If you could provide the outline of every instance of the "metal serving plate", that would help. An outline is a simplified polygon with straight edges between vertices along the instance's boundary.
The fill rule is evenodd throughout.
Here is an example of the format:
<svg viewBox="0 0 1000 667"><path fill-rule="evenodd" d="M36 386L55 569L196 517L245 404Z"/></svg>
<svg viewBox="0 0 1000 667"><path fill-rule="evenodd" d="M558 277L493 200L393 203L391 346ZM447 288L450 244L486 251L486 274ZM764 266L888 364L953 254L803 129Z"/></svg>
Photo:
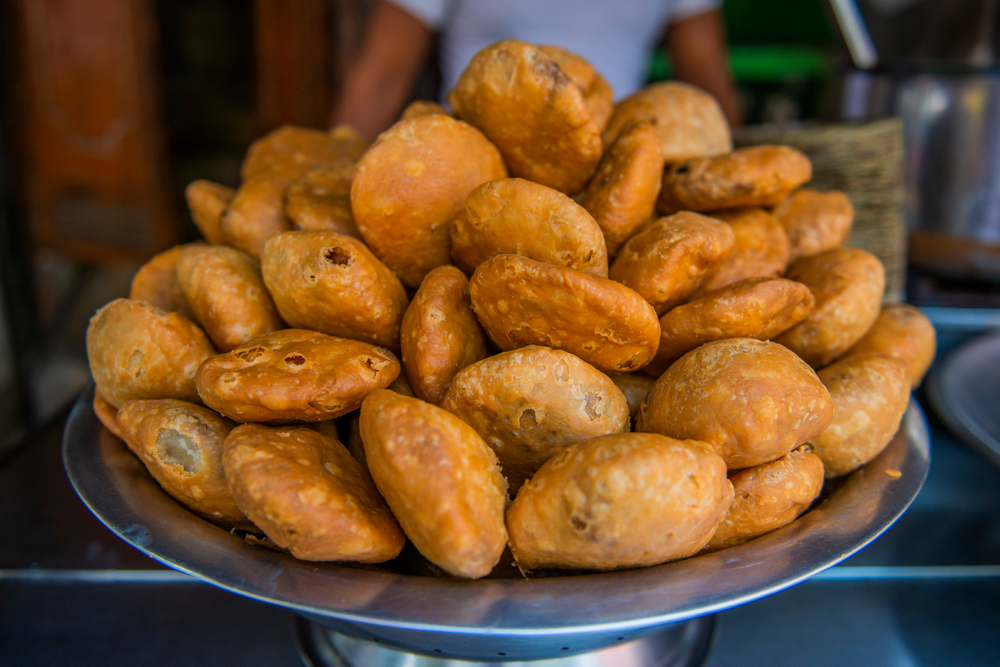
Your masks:
<svg viewBox="0 0 1000 667"><path fill-rule="evenodd" d="M648 635L670 624L728 609L786 589L850 556L880 535L906 510L921 488L930 466L930 444L926 423L918 405L913 400L896 437L874 461L850 476L815 508L790 525L738 547L655 567L617 572L530 579L460 580L404 575L371 566L363 568L299 561L283 553L253 546L189 512L163 492L123 443L104 429L92 412L93 387L83 394L70 415L63 441L64 463L71 482L86 505L112 532L161 563L238 594L289 608L340 633L423 654L472 660L532 660L591 651Z"/></svg>

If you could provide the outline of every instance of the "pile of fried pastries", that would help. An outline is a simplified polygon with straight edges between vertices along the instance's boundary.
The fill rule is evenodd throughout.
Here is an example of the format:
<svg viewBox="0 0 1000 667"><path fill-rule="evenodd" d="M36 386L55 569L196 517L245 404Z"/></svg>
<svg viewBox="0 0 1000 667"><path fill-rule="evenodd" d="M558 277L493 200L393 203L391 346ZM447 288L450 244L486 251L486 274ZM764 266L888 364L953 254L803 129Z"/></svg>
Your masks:
<svg viewBox="0 0 1000 667"><path fill-rule="evenodd" d="M97 415L138 456L165 491L194 512L226 529L250 531L256 541L310 561L384 562L398 557L406 541L442 573L474 580L492 573L508 546L507 570L608 570L648 566L737 545L792 522L815 502L826 479L848 474L873 459L890 441L935 351L935 330L917 309L882 303L885 274L880 260L864 250L844 246L855 214L844 193L809 190L811 161L792 147L765 145L733 150L730 130L714 98L682 83L655 83L614 105L609 85L586 61L561 49L504 40L477 53L447 98L451 110L417 101L370 146L349 126L326 131L285 126L250 145L238 190L202 180L189 184L186 199L205 241L181 245L154 257L136 273L129 298L112 301L95 314L86 333Z"/></svg>

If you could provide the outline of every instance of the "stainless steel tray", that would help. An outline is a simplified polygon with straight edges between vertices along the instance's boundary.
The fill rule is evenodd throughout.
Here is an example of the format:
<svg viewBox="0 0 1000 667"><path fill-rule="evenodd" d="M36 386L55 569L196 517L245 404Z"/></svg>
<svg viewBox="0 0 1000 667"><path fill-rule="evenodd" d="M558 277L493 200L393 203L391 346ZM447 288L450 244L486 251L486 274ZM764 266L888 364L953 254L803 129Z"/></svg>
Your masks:
<svg viewBox="0 0 1000 667"><path fill-rule="evenodd" d="M285 554L253 546L194 515L166 495L122 443L103 428L91 411L93 387L83 394L70 415L63 441L64 462L69 478L84 503L111 531L161 563L238 594L289 608L341 633L418 653L479 660L532 660L590 651L648 635L670 624L728 609L788 588L850 556L880 535L907 509L925 480L931 462L927 425L917 403L912 400L899 433L879 457L846 479L813 510L786 527L741 546L656 567L610 573L537 578L468 581L403 575L380 569L298 561ZM899 470L898 480L884 471Z"/></svg>

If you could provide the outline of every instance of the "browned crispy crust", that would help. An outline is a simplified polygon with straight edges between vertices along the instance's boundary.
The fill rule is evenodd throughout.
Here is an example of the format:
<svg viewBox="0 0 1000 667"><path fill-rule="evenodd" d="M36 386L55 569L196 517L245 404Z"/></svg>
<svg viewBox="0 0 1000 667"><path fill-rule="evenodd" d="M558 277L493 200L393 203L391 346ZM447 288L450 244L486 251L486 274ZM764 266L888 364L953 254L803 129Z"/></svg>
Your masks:
<svg viewBox="0 0 1000 667"><path fill-rule="evenodd" d="M628 404L623 394L607 376L568 352L537 346L528 346L516 350L502 353L471 365L456 376L441 405L474 428L495 451L512 495L547 460L572 443L593 436L629 431Z"/></svg>
<svg viewBox="0 0 1000 667"><path fill-rule="evenodd" d="M399 120L408 120L426 115L439 114L450 116L449 111L436 102L421 100L416 100L408 105L403 111Z"/></svg>
<svg viewBox="0 0 1000 667"><path fill-rule="evenodd" d="M503 517L507 499L506 485L494 453L473 429L451 413L417 399L405 397L390 391L377 391L366 399L361 409L360 430L371 475L406 534L423 556L452 575L474 579L487 575L499 561L507 540Z"/></svg>
<svg viewBox="0 0 1000 667"><path fill-rule="evenodd" d="M143 301L128 299L117 299L99 309L91 319L87 331L86 340L90 369L98 390L112 406L120 408L126 401L138 399L175 398L192 401L199 401L195 385L195 374L202 361L216 353L206 336L196 324L178 314L165 312Z"/></svg>
<svg viewBox="0 0 1000 667"><path fill-rule="evenodd" d="M432 270L424 280L403 316L401 327L401 346L403 363L412 382L412 390L419 397L435 405L439 405L456 374L468 365L487 357L485 336L472 310L467 278L460 270L452 266L443 266Z"/></svg>
<svg viewBox="0 0 1000 667"><path fill-rule="evenodd" d="M267 241L261 259L263 279L282 318L291 326L364 341L399 351L399 326L408 303L404 288L395 274L379 261L361 241L333 232L288 232L276 235Z"/></svg>
<svg viewBox="0 0 1000 667"><path fill-rule="evenodd" d="M791 245L791 262L840 246L847 240L852 229L854 210L850 201L844 193L838 191L820 192L807 188L800 188L791 194L775 207L774 216L787 232Z"/></svg>
<svg viewBox="0 0 1000 667"><path fill-rule="evenodd" d="M116 418L118 410L113 406L101 395L99 391L95 390L94 394L93 407L95 414L104 426L113 434L121 439L123 436L117 424Z"/></svg>
<svg viewBox="0 0 1000 667"><path fill-rule="evenodd" d="M594 437L570 446L546 463L520 491L506 514L511 550L519 566L525 569L556 567L607 570L649 566L694 555L709 541L733 500L733 486L726 478L726 467L721 458L699 442L675 440L661 435L632 433Z"/></svg>
<svg viewBox="0 0 1000 667"><path fill-rule="evenodd" d="M819 376L832 395L834 409L833 420L829 427L810 441L815 452L822 460L828 477L836 477L849 473L873 459L881 452L894 436L909 403L911 381L905 361L878 354L869 354L846 358L819 371Z"/></svg>
<svg viewBox="0 0 1000 667"><path fill-rule="evenodd" d="M140 267L132 280L129 298L145 301L162 310L169 312L175 312L190 319L193 315L177 277L177 263L184 249L198 244L186 244L176 246L156 255Z"/></svg>
<svg viewBox="0 0 1000 667"><path fill-rule="evenodd" d="M803 283L809 288L815 299L815 307L805 320L776 338L776 342L786 346L815 368L821 368L836 359L864 336L878 317L885 284L883 266L877 257L863 250L845 247L826 251L799 261L790 268L786 278Z"/></svg>
<svg viewBox="0 0 1000 667"><path fill-rule="evenodd" d="M367 146L363 138L349 126L341 125L328 132L317 129L285 125L254 141L249 148L241 168L241 178L246 181L279 165L284 168L302 173L314 168L339 162L356 162Z"/></svg>
<svg viewBox="0 0 1000 667"><path fill-rule="evenodd" d="M681 210L708 211L745 206L772 206L780 202L793 190L811 179L811 163L805 155L791 147L762 145L736 150L726 155L690 159L670 166L665 170L657 208L665 214Z"/></svg>
<svg viewBox="0 0 1000 667"><path fill-rule="evenodd" d="M227 353L210 358L198 368L197 379L198 392L205 404L237 422L289 423L326 421L355 410L369 393L389 385L399 375L400 363L388 351L366 343L299 329L287 329L259 337Z"/></svg>
<svg viewBox="0 0 1000 667"><path fill-rule="evenodd" d="M177 278L196 319L220 351L228 351L258 336L281 329L284 325L262 280L258 261L237 249L220 246L194 245L185 249L177 263Z"/></svg>
<svg viewBox="0 0 1000 667"><path fill-rule="evenodd" d="M469 283L473 308L485 330L500 349L509 350L528 345L542 345L571 352L601 370L631 371L640 369L652 359L659 341L659 324L655 311L639 294L619 283L571 269L535 261L518 255L498 255L479 266Z"/></svg>
<svg viewBox="0 0 1000 667"><path fill-rule="evenodd" d="M734 338L707 343L683 356L660 377L640 412L636 430L659 433L680 439L694 439L709 443L725 460L730 470L755 466L781 457L822 432L834 418L831 396L812 369L786 348L778 344L746 338Z"/></svg>
<svg viewBox="0 0 1000 667"><path fill-rule="evenodd" d="M708 342L729 338L752 338L760 340L769 340L802 321L814 307L814 299L808 288L800 283L780 278L753 278L734 283L711 292L696 300L673 309L660 319L661 333L660 344L655 358L643 371L657 378L675 361L688 352Z"/></svg>
<svg viewBox="0 0 1000 667"><path fill-rule="evenodd" d="M734 232L730 226L712 218L685 211L653 221L628 240L618 254L609 271L610 278L636 291L651 304L659 316L687 300L726 260L734 244Z"/></svg>
<svg viewBox="0 0 1000 667"><path fill-rule="evenodd" d="M632 421L637 418L641 404L645 401L656 381L654 377L642 372L623 373L615 372L607 372L608 376L625 396Z"/></svg>
<svg viewBox="0 0 1000 667"><path fill-rule="evenodd" d="M791 523L805 512L821 492L824 479L823 462L806 447L797 449L774 461L736 472L729 478L734 487L734 501L705 550L714 551L743 543Z"/></svg>
<svg viewBox="0 0 1000 667"><path fill-rule="evenodd" d="M553 45L542 45L537 48L558 64L560 68L580 90L583 94L585 103L592 115L599 131L603 130L613 110L613 90L604 77L599 74L587 60L575 54Z"/></svg>
<svg viewBox="0 0 1000 667"><path fill-rule="evenodd" d="M616 104L603 133L603 146L610 146L625 127L636 121L651 121L655 124L662 159L669 164L697 157L711 157L732 152L732 141L729 126L719 104L712 96L692 85L672 81L652 84Z"/></svg>
<svg viewBox="0 0 1000 667"><path fill-rule="evenodd" d="M844 354L844 358L872 353L878 353L899 359L907 364L911 380L911 388L918 386L933 361L936 350L936 333L934 327L929 320L918 308L905 304L891 304L883 307L875 323L863 337Z"/></svg>
<svg viewBox="0 0 1000 667"><path fill-rule="evenodd" d="M353 561L369 563L384 562L397 556L405 543L405 536L370 479L339 441L307 428L286 427L278 428L248 424L235 428L224 443L224 459L226 477L237 503L261 530L278 546L289 550L296 558L313 561Z"/></svg>
<svg viewBox="0 0 1000 667"><path fill-rule="evenodd" d="M585 209L561 192L520 178L493 180L476 188L469 194L463 210L453 223L451 242L451 254L457 266L470 275L480 263L499 254L518 254L540 261L575 269L606 278L608 274L607 252L601 228Z"/></svg>
<svg viewBox="0 0 1000 667"><path fill-rule="evenodd" d="M350 199L350 192L355 166L351 164L344 164L331 167L323 167L309 171L290 183L285 191L285 211L295 231L331 231L357 238L361 237L352 213Z"/></svg>
<svg viewBox="0 0 1000 667"><path fill-rule="evenodd" d="M364 239L375 254L409 286L418 287L424 276L432 269L450 262L450 226L461 211L466 198L473 189L482 183L507 176L507 171L499 152L480 131L471 125L441 114L431 114L399 122L382 134L358 164L351 190L351 204L355 220Z"/></svg>
<svg viewBox="0 0 1000 667"><path fill-rule="evenodd" d="M236 504L228 488L222 462L222 443L234 425L211 410L188 402L172 399L128 401L118 412L117 421L122 433L122 438L164 490L179 502L208 520L228 528L249 526L249 521Z"/></svg>
<svg viewBox="0 0 1000 667"><path fill-rule="evenodd" d="M237 248L255 257L259 257L265 241L272 235L290 229L291 223L284 211L284 193L288 184L301 175L309 167L286 163L276 163L273 167L255 172L253 176L244 180L220 218L219 230L226 244Z"/></svg>
<svg viewBox="0 0 1000 667"><path fill-rule="evenodd" d="M571 194L582 190L593 173L601 157L600 128L586 101L584 94L554 60L532 45L515 40L506 40L488 46L475 55L448 96L448 101L459 117L479 128L500 150L511 174Z"/></svg>
<svg viewBox="0 0 1000 667"><path fill-rule="evenodd" d="M211 244L222 244L226 241L219 228L221 215L233 198L236 192L233 188L202 179L190 182L185 190L185 195L192 219L206 241Z"/></svg>
<svg viewBox="0 0 1000 667"><path fill-rule="evenodd" d="M713 212L710 216L727 223L733 228L735 240L733 248L726 260L713 276L706 280L698 291L699 295L748 278L769 277L779 277L784 273L789 262L790 246L788 235L775 218L763 209L754 207L747 207Z"/></svg>

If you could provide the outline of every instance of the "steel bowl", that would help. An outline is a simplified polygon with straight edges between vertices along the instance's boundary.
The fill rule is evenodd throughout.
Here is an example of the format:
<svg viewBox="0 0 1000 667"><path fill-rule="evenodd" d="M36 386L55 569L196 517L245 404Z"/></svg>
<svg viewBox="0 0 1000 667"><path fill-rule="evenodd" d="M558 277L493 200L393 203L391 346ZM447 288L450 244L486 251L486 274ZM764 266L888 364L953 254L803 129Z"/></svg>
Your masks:
<svg viewBox="0 0 1000 667"><path fill-rule="evenodd" d="M649 635L670 624L719 612L786 589L847 558L880 535L905 511L920 490L930 466L930 444L926 422L916 402L912 400L897 436L876 459L838 484L815 508L790 525L740 546L654 567L624 571L524 579L459 580L399 574L382 567L360 567L299 561L284 553L256 547L194 515L163 492L136 457L101 425L91 410L93 387L83 393L69 417L63 440L64 464L76 492L96 517L121 538L163 564L240 595L289 608L340 633L421 654L469 660L536 660L592 651Z"/></svg>

